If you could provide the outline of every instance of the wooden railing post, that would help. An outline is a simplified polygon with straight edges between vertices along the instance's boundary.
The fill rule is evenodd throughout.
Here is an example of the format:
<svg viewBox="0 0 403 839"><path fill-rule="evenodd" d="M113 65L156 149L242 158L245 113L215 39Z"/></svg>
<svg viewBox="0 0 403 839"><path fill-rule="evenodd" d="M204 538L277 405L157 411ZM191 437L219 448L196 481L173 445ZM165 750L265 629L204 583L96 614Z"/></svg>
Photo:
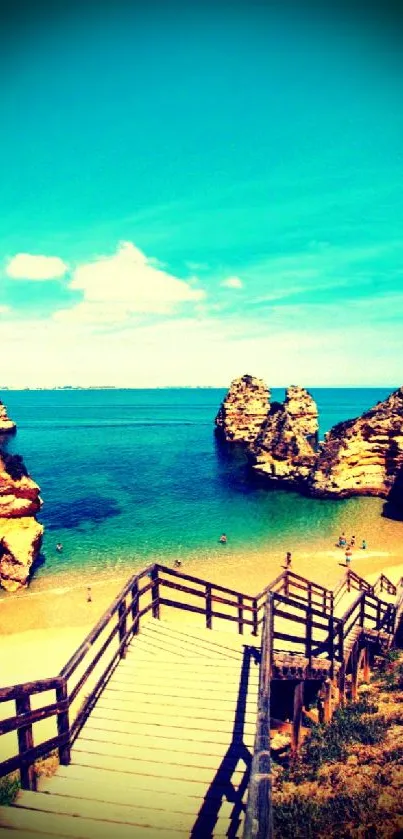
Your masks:
<svg viewBox="0 0 403 839"><path fill-rule="evenodd" d="M257 599L254 599L252 604L253 608L253 633L252 631L253 636L257 636L258 634L258 603Z"/></svg>
<svg viewBox="0 0 403 839"><path fill-rule="evenodd" d="M292 731L291 748L294 755L296 754L298 750L302 713L304 697L304 682L301 681L296 683L294 690L293 711Z"/></svg>
<svg viewBox="0 0 403 839"><path fill-rule="evenodd" d="M351 571L347 570L347 581L346 579L347 587L347 592L350 592L351 588L350 577L350 572Z"/></svg>
<svg viewBox="0 0 403 839"><path fill-rule="evenodd" d="M70 740L69 711L68 709L57 715L57 725L58 735L60 736L68 734L68 739L67 743L60 746L58 750L60 765L68 765L71 759L70 750L71 749ZM62 684L56 688L56 698L58 703L68 700L68 695L67 682L64 678Z"/></svg>
<svg viewBox="0 0 403 839"><path fill-rule="evenodd" d="M139 588L137 580L133 585L131 589L131 600L132 598L131 607L131 612L133 628L133 635L137 635L139 631L139 621L138 617L139 609Z"/></svg>
<svg viewBox="0 0 403 839"><path fill-rule="evenodd" d="M381 604L379 600L378 599L376 610L376 630L379 631L381 627Z"/></svg>
<svg viewBox="0 0 403 839"><path fill-rule="evenodd" d="M33 743L32 724L20 727L17 732L19 752L20 756L28 750L33 748ZM21 787L28 790L36 791L36 777L35 770L33 765L22 765L20 769ZM16 711L17 715L30 713L31 709L30 695L26 694L16 699Z"/></svg>
<svg viewBox="0 0 403 839"><path fill-rule="evenodd" d="M286 570L284 573L284 595L288 597L289 595L289 572Z"/></svg>
<svg viewBox="0 0 403 839"><path fill-rule="evenodd" d="M366 594L363 590L362 594L360 608L360 623L361 627L364 627L365 617L365 604Z"/></svg>
<svg viewBox="0 0 403 839"><path fill-rule="evenodd" d="M238 595L238 628L239 634L243 634L243 597L242 595Z"/></svg>
<svg viewBox="0 0 403 839"><path fill-rule="evenodd" d="M119 644L122 644L127 632L127 622L126 607L126 603L125 599L119 604L118 611L118 628ZM125 659L126 653L126 647L123 647L120 652L120 657Z"/></svg>
<svg viewBox="0 0 403 839"><path fill-rule="evenodd" d="M343 624L340 620L339 624L339 628L338 649L339 659L341 663L342 664L343 664L344 658L344 639Z"/></svg>
<svg viewBox="0 0 403 839"><path fill-rule="evenodd" d="M153 566L151 572L152 590L151 588L152 596L152 614L153 618L160 619L160 606L159 585L158 566Z"/></svg>
<svg viewBox="0 0 403 839"><path fill-rule="evenodd" d="M273 619L272 611L273 603L273 594L268 594L265 606L262 633L262 642L259 681L258 710L253 754L248 789L248 797L245 815L243 839L272 839L273 835L272 812L270 737L270 689L272 648L270 639L272 635Z"/></svg>
<svg viewBox="0 0 403 839"><path fill-rule="evenodd" d="M310 608L308 608L306 614L306 626L305 649L305 653L308 660L308 668L311 669L312 661L312 612Z"/></svg>
<svg viewBox="0 0 403 839"><path fill-rule="evenodd" d="M334 623L333 616L330 616L328 625L329 629L328 628L329 634L329 657L331 664L330 672L331 678L333 678L334 672Z"/></svg>
<svg viewBox="0 0 403 839"><path fill-rule="evenodd" d="M311 607L312 605L312 587L311 582L308 582L307 590L308 598L308 606Z"/></svg>
<svg viewBox="0 0 403 839"><path fill-rule="evenodd" d="M206 601L206 629L212 629L212 585L208 583L206 585L206 595L205 593Z"/></svg>

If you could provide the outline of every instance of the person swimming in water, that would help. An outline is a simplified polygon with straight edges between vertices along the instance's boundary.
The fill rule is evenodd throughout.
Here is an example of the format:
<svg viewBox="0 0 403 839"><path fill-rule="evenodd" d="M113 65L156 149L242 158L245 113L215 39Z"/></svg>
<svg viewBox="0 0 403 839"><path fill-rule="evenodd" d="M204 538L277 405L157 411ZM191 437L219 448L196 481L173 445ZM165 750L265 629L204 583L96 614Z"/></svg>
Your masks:
<svg viewBox="0 0 403 839"><path fill-rule="evenodd" d="M220 537L219 542L223 544L227 543L227 537L225 533L223 533Z"/></svg>
<svg viewBox="0 0 403 839"><path fill-rule="evenodd" d="M57 542L56 547L57 552L61 552L63 551L63 547L62 543L58 543Z"/></svg>

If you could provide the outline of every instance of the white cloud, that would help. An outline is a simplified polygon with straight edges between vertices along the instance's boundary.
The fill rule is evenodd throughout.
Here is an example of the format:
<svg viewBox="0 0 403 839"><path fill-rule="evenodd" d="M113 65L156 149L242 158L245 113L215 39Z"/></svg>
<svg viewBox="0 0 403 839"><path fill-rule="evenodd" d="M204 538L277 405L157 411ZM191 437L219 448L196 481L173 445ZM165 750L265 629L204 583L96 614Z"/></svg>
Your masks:
<svg viewBox="0 0 403 839"><path fill-rule="evenodd" d="M83 292L83 301L71 309L59 311L54 317L58 320L81 321L98 323L119 322L135 314L172 314L183 304L197 304L205 298L205 292L192 284L163 271L153 258L149 258L132 243L122 242L113 256L100 258L78 266L73 273L70 289Z"/></svg>
<svg viewBox="0 0 403 839"><path fill-rule="evenodd" d="M241 279L239 277L235 276L231 276L221 282L221 285L228 288L237 289L243 288L243 283Z"/></svg>
<svg viewBox="0 0 403 839"><path fill-rule="evenodd" d="M35 255L24 253L19 253L10 259L6 267L6 272L8 276L14 279L32 280L36 281L49 280L63 276L68 269L67 265L61 258L53 256Z"/></svg>

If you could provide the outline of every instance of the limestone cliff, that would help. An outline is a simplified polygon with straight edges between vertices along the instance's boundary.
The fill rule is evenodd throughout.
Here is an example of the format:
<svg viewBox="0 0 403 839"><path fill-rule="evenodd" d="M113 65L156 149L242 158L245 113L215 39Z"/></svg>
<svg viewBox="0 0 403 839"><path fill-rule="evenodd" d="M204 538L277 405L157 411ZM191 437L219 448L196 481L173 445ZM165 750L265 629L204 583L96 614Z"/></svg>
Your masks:
<svg viewBox="0 0 403 839"><path fill-rule="evenodd" d="M38 523L34 517L41 507L40 491L38 486L29 476L21 458L17 455L10 455L3 452L0 455L0 585L10 591L14 591L27 584L31 567L39 551L43 530L43 526Z"/></svg>
<svg viewBox="0 0 403 839"><path fill-rule="evenodd" d="M238 442L248 444L255 440L268 413L269 407L270 392L263 380L254 377L250 375L245 375L239 378L234 379L216 417L215 423L217 434L228 442Z"/></svg>
<svg viewBox="0 0 403 839"><path fill-rule="evenodd" d="M403 386L358 418L337 424L327 433L319 451L317 463L310 480L310 492L316 496L329 497L333 496L344 497L355 495L373 495L387 497L403 464Z"/></svg>
<svg viewBox="0 0 403 839"><path fill-rule="evenodd" d="M36 521L34 517L29 516L21 518L5 519L0 518L0 585L11 593L27 585L32 566L39 553L43 532L43 526Z"/></svg>
<svg viewBox="0 0 403 839"><path fill-rule="evenodd" d="M292 386L287 389L284 403L273 402L267 417L257 437L250 447L249 459L254 472L273 481L302 485L309 477L316 461L315 447L318 433L318 412L316 404L309 392L302 387Z"/></svg>
<svg viewBox="0 0 403 839"><path fill-rule="evenodd" d="M16 423L9 419L6 408L3 402L0 399L0 434L7 433L14 433L16 430Z"/></svg>

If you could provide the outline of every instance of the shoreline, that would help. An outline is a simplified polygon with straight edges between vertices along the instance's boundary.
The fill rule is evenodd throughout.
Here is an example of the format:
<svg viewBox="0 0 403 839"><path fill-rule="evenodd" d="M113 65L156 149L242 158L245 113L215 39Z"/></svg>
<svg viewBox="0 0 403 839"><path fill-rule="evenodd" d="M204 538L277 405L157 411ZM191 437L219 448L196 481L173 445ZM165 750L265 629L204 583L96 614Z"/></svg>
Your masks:
<svg viewBox="0 0 403 839"><path fill-rule="evenodd" d="M141 571L151 563L145 562L140 565L121 564L118 568L100 574L94 579L94 568L83 569L79 576L77 572L48 575L40 584L0 599L0 633L3 637L1 687L57 674L112 602L130 576ZM221 553L220 562L192 557L182 563L180 571L246 593L255 594L281 571L285 556L276 551L237 551L227 544ZM346 570L343 550L322 541L292 552L292 570L312 580L333 589ZM372 581L383 571L395 584L403 574L403 562L399 542L366 550L354 549L351 568ZM92 600L87 603L87 588L90 584ZM174 617L186 622L186 612ZM160 562L172 568L171 561Z"/></svg>

